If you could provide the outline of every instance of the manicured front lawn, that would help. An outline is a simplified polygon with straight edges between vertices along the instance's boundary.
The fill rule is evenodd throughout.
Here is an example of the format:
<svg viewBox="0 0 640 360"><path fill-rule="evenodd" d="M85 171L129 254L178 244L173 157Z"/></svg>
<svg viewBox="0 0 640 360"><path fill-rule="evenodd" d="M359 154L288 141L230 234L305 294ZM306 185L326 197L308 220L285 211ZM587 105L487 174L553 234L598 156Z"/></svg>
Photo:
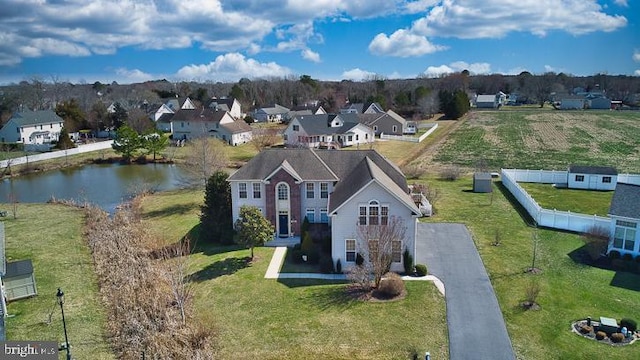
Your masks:
<svg viewBox="0 0 640 360"><path fill-rule="evenodd" d="M7 340L31 340L64 342L64 336L60 310L56 302L56 291L59 286L65 293L65 316L73 357L79 359L114 359L104 333L105 314L100 303L97 284L90 253L82 238L83 216L82 210L60 205L42 204L19 204L17 220L11 217L3 218L5 226L7 260L32 259L34 268L38 295L32 298L19 300L9 303L8 308L9 316L6 320ZM0 204L0 209L10 209L6 204Z"/></svg>
<svg viewBox="0 0 640 360"><path fill-rule="evenodd" d="M607 216L613 193L613 191L594 191L575 189L562 189L556 188L549 184L525 183L519 183L536 201L543 208L593 215Z"/></svg>
<svg viewBox="0 0 640 360"><path fill-rule="evenodd" d="M573 260L581 250L583 243L579 235L566 232L538 229L529 226L521 214L527 213L509 201L508 193L498 181L494 182L494 195L469 192L473 182L469 176L453 182L430 179L423 180L440 189L441 198L436 205L438 214L424 221L437 222L457 222L465 224L469 227L495 290L517 358L526 359L621 359L640 358L640 344L623 347L604 346L576 335L569 330L573 321L590 316L595 319L601 316L617 318L628 317L640 321L640 294L639 290L640 276L627 273L610 271L589 266ZM519 304L525 300L525 290L531 281L538 281L542 287L537 301L543 308L538 311L524 311ZM538 276L524 272L532 266L533 254L532 237L537 230L539 240L535 266L543 270ZM494 246L497 230L500 234L500 245Z"/></svg>
<svg viewBox="0 0 640 360"><path fill-rule="evenodd" d="M270 248L256 248L256 261L248 265L244 260L250 251L233 247L217 247L200 243L197 250L190 258L190 270L194 279L196 312L199 321L215 329L218 333L217 342L221 359L290 359L311 358L334 359L410 359L414 353L420 355L429 350L435 358L443 359L448 358L447 332L444 299L430 282L407 282L407 297L402 300L384 303L356 301L345 295L345 284L308 280L266 280L264 275L274 250ZM152 228L159 227L157 234L166 233L163 242L172 242L189 232L197 222L197 218L192 211L173 211L182 201L202 199L202 191L151 194L143 203L145 222Z"/></svg>

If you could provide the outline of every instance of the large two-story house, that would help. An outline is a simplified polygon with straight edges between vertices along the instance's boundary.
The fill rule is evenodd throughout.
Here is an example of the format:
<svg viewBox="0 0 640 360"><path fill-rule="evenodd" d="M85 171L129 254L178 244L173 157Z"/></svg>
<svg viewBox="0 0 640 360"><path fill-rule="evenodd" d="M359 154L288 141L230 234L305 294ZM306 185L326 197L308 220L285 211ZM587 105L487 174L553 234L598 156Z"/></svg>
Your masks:
<svg viewBox="0 0 640 360"><path fill-rule="evenodd" d="M421 212L412 198L404 175L397 167L373 150L363 150L345 151L296 148L292 149L274 149L264 150L228 178L232 194L232 211L234 223L238 218L240 207L244 205L256 206L274 226L278 237L300 236L301 225L305 217L311 223L323 223L330 227L332 242L331 254L334 263L339 259L346 269L354 264L358 247L358 225L385 225L393 216L402 219L407 229L405 239L398 239L393 245L393 262L391 270L401 272L403 268L401 252L407 249L415 256L416 223Z"/></svg>
<svg viewBox="0 0 640 360"><path fill-rule="evenodd" d="M286 146L293 147L308 147L312 148L325 147L334 147L357 146L361 144L367 144L375 141L375 137L373 129L363 124L358 122L357 114L321 114L319 115L310 115L298 116L292 119L284 132L284 141Z"/></svg>
<svg viewBox="0 0 640 360"><path fill-rule="evenodd" d="M25 149L42 150L38 146L46 145L58 141L60 132L64 125L64 120L51 110L44 110L34 111L26 110L28 111L18 112L13 115L0 130L0 142L17 143L21 143L25 145Z"/></svg>
<svg viewBox="0 0 640 360"><path fill-rule="evenodd" d="M201 109L182 109L176 112L170 119L170 126L171 132L175 140L187 140L205 136L217 138L224 141L233 146L251 141L252 137L252 128L242 120L235 120L227 111L218 111L208 108Z"/></svg>

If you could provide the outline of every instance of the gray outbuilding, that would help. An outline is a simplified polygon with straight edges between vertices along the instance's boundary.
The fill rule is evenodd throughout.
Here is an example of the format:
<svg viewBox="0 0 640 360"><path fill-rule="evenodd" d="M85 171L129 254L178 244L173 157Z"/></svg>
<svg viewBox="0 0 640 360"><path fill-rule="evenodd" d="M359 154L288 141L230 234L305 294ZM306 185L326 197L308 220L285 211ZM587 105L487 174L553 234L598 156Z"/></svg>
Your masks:
<svg viewBox="0 0 640 360"><path fill-rule="evenodd" d="M492 181L491 174L487 172L475 172L473 178L473 192L478 193L488 193L492 192Z"/></svg>

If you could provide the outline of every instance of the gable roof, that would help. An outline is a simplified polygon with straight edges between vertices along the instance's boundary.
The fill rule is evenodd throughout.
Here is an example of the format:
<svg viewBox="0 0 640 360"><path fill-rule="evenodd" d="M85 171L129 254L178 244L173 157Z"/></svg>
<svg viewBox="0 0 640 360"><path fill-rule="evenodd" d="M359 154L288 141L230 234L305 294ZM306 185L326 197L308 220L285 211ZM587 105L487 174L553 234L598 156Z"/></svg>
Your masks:
<svg viewBox="0 0 640 360"><path fill-rule="evenodd" d="M617 183L610 207L609 212L610 215L636 219L640 219L640 186L636 185L621 183Z"/></svg>
<svg viewBox="0 0 640 360"><path fill-rule="evenodd" d="M220 126L222 127L230 133L235 134L247 132L251 132L252 128L245 121L241 120L234 120L233 122L221 123Z"/></svg>
<svg viewBox="0 0 640 360"><path fill-rule="evenodd" d="M173 117L172 121L199 121L220 122L227 113L224 111L215 111L214 109L206 108L199 109L181 109L176 112Z"/></svg>
<svg viewBox="0 0 640 360"><path fill-rule="evenodd" d="M267 149L262 151L254 157L246 164L229 177L229 181L256 180L265 180L286 161L296 172L302 179L306 180L329 181L337 181L338 179L334 173L327 166L314 152L308 149Z"/></svg>
<svg viewBox="0 0 640 360"><path fill-rule="evenodd" d="M15 113L11 119L19 126L37 125L42 124L57 123L65 121L60 117L52 110L47 110L31 111L27 111Z"/></svg>
<svg viewBox="0 0 640 360"><path fill-rule="evenodd" d="M480 102L485 103L483 102L488 102L492 103L496 101L496 95L477 95L476 102L476 103Z"/></svg>
<svg viewBox="0 0 640 360"><path fill-rule="evenodd" d="M348 133L352 129L359 124L357 120L356 114L320 114L316 115L309 115L297 116L296 118L300 125L308 135L340 134ZM339 127L331 127L330 125L336 117L340 118L343 122L343 125Z"/></svg>
<svg viewBox="0 0 640 360"><path fill-rule="evenodd" d="M256 110L256 112L262 112L271 115L280 114L284 114L289 112L289 109L283 106L276 104L272 105L270 105L262 107Z"/></svg>
<svg viewBox="0 0 640 360"><path fill-rule="evenodd" d="M212 98L207 100L206 107L221 111L230 111L232 108L235 102L235 98Z"/></svg>
<svg viewBox="0 0 640 360"><path fill-rule="evenodd" d="M569 173L578 173L591 174L612 175L618 175L617 171L614 167L602 166L591 166L571 165L569 168Z"/></svg>

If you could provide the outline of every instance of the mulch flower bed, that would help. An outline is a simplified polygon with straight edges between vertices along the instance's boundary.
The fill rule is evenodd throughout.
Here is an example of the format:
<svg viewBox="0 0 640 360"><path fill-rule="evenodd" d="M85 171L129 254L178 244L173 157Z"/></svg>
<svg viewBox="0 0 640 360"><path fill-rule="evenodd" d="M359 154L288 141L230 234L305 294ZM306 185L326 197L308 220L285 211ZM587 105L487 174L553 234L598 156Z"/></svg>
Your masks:
<svg viewBox="0 0 640 360"><path fill-rule="evenodd" d="M596 339L596 334L597 330L592 327L592 331L588 333L582 333L581 331L582 327L587 325L587 320L580 320L572 323L572 331L579 335L592 340L596 341L600 343L607 344L614 346L622 346L629 345L633 343L640 338L640 332L636 331L631 337L626 337L620 342L616 343L612 341L608 336L601 340Z"/></svg>

